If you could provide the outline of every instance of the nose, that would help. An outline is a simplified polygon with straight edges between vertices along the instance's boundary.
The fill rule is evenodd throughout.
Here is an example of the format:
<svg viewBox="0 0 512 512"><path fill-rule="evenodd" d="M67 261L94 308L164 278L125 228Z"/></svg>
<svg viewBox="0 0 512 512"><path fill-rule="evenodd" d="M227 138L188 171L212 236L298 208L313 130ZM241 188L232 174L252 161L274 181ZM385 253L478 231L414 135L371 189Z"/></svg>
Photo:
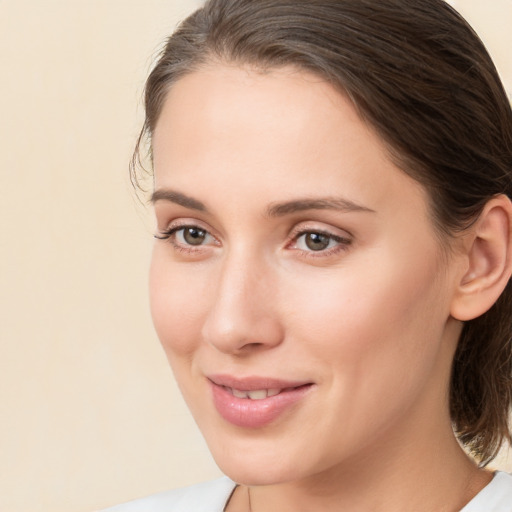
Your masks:
<svg viewBox="0 0 512 512"><path fill-rule="evenodd" d="M212 284L211 307L204 322L202 330L203 340L224 353L241 355L275 347L281 343L284 335L283 326L276 306L277 284L272 271L262 261L232 254L222 262L216 282Z"/></svg>

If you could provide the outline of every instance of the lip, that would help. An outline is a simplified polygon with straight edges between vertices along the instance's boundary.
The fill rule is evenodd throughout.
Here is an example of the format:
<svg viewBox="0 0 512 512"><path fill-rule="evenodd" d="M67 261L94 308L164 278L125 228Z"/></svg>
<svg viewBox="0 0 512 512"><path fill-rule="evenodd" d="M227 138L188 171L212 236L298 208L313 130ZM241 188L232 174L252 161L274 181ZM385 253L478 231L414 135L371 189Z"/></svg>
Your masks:
<svg viewBox="0 0 512 512"><path fill-rule="evenodd" d="M222 418L235 426L247 428L261 428L275 421L280 416L299 402L308 394L314 384L307 381L286 381L279 379L264 377L250 377L238 378L226 375L216 375L208 377L212 392L213 401L216 409ZM266 389L280 389L279 394L260 399L240 398L233 395L230 388L247 392Z"/></svg>

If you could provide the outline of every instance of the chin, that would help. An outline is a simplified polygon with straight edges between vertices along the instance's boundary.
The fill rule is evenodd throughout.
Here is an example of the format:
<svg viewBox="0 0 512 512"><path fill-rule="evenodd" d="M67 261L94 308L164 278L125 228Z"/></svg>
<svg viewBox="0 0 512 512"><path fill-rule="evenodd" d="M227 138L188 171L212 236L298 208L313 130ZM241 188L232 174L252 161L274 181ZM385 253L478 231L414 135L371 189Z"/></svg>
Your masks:
<svg viewBox="0 0 512 512"><path fill-rule="evenodd" d="M299 474L290 468L272 467L270 464L256 467L249 463L242 461L231 461L227 463L221 461L218 465L223 473L236 483L249 486L259 486L274 485L296 480L300 478Z"/></svg>
<svg viewBox="0 0 512 512"><path fill-rule="evenodd" d="M252 442L247 442L242 443L234 441L225 444L214 442L209 446L215 461L223 473L237 483L252 486L273 485L301 479L308 473L307 468L311 465L302 455L303 450L286 451L279 442L255 438Z"/></svg>

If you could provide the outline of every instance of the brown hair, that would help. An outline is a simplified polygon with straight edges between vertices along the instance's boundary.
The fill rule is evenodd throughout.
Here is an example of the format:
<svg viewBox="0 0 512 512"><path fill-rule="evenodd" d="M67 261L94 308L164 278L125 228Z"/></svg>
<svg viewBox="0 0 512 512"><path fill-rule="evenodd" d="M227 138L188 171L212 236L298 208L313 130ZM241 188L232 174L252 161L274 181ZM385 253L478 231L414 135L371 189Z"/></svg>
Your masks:
<svg viewBox="0 0 512 512"><path fill-rule="evenodd" d="M146 84L145 95L146 119L135 151L132 172L138 166L140 145L146 136L151 140L168 90L180 77L209 62L220 61L255 65L262 69L291 65L313 72L328 80L350 97L362 117L372 125L387 144L392 156L401 169L426 187L430 194L433 221L445 239L465 228L476 218L490 197L503 193L512 198L512 111L492 61L477 35L458 13L442 0L210 0L185 20L168 40ZM457 435L483 466L492 460L505 439L511 441L508 420L512 399L512 327L511 322L512 290L509 282L501 297L487 313L465 324L453 364L450 393L451 418Z"/></svg>

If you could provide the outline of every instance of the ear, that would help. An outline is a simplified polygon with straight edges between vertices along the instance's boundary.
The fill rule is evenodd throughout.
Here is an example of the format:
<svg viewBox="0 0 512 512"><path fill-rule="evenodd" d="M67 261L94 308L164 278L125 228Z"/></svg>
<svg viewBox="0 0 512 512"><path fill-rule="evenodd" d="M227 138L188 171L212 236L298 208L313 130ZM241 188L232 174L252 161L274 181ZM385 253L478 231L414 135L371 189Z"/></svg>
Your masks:
<svg viewBox="0 0 512 512"><path fill-rule="evenodd" d="M464 260L466 264L461 277L458 282L451 306L451 316L459 320L466 321L476 318L486 312L496 301L504 289L512 273L512 203L506 195L499 195L488 201L476 222L470 229L464 244Z"/></svg>

